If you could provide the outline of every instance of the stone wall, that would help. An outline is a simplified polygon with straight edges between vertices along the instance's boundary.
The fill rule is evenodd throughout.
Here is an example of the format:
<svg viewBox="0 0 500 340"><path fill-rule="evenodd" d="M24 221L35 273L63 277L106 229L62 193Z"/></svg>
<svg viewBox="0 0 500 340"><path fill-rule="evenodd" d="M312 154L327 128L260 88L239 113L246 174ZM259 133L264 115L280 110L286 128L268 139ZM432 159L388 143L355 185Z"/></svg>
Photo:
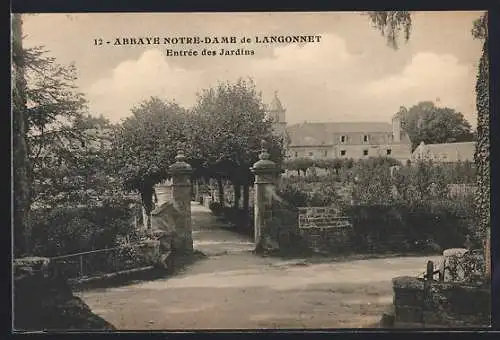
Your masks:
<svg viewBox="0 0 500 340"><path fill-rule="evenodd" d="M351 249L351 239L352 229L347 227L342 227L338 228L334 227L335 228L316 228L300 229L300 234L304 239L304 240L311 250L315 252L319 252L334 253L347 251Z"/></svg>
<svg viewBox="0 0 500 340"><path fill-rule="evenodd" d="M57 272L56 266L52 264L50 259L36 257L18 259L14 261L14 315L14 331L68 330L115 330L114 326L92 312L88 306L79 298L73 295L72 291L66 279Z"/></svg>
<svg viewBox="0 0 500 340"><path fill-rule="evenodd" d="M394 328L414 327L435 328L489 327L491 318L491 294L490 287L473 286L454 282L443 282L431 280L427 280L411 277L398 277L393 279L394 301Z"/></svg>
<svg viewBox="0 0 500 340"><path fill-rule="evenodd" d="M340 215L340 212L335 207L300 207L298 217L298 226L300 234L312 250L318 252L339 252L351 249L352 233L352 225L346 217Z"/></svg>

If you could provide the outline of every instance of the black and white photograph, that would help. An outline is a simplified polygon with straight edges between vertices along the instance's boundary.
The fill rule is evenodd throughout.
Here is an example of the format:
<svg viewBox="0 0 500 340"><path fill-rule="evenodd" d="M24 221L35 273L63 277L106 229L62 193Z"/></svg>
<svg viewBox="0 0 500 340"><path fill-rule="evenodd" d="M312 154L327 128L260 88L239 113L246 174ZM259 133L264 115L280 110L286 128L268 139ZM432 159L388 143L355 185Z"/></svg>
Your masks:
<svg viewBox="0 0 500 340"><path fill-rule="evenodd" d="M91 331L156 331L397 329L486 329L491 326L490 179L490 99L488 44L488 11L453 11L94 13L11 13L12 181L13 185L12 332Z"/></svg>

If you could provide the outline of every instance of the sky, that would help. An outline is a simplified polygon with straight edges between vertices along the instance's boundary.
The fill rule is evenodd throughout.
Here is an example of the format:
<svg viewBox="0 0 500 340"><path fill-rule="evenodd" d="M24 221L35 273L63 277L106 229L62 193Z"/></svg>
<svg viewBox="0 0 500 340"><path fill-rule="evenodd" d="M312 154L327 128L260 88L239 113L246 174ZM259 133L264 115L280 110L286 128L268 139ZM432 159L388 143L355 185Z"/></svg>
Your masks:
<svg viewBox="0 0 500 340"><path fill-rule="evenodd" d="M481 16L481 12L442 11L438 12L414 12L412 19L412 30L409 42L401 41L397 50L390 48L381 33L372 26L367 16L360 12L282 13L126 13L48 14L26 15L23 20L26 47L43 45L60 64L66 65L74 63L78 71L77 85L88 101L89 113L103 116L116 123L131 114L131 108L152 96L174 101L187 108L193 106L200 91L216 85L218 81L235 81L240 77L253 79L265 103L270 103L276 90L284 107L288 124L307 122L389 121L401 106L411 107L421 101L434 101L436 105L450 107L462 113L472 126L476 126L475 83L482 43L471 36L472 22ZM145 37L195 37L251 37L252 43L240 44L114 45L115 38ZM205 48L209 50L236 49L254 50L254 55L228 56L167 56L167 50L197 50L199 54ZM257 44L254 37L306 35L321 36L320 41L302 44L285 43ZM102 39L104 45L96 46L93 39Z"/></svg>

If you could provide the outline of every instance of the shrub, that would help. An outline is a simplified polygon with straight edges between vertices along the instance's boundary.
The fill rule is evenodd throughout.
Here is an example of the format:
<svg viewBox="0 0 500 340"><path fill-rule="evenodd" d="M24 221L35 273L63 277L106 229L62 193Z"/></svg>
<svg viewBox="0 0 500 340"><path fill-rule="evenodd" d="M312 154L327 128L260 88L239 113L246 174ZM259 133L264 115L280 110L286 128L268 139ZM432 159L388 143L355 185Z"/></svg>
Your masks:
<svg viewBox="0 0 500 340"><path fill-rule="evenodd" d="M298 227L298 210L291 206L275 203L271 208L271 216L268 226L267 224L269 236L279 244L280 252L283 255L301 255L309 253L308 245L305 239L300 235Z"/></svg>
<svg viewBox="0 0 500 340"><path fill-rule="evenodd" d="M224 208L223 204L219 202L210 202L209 207L209 208L214 214L214 215L218 216L222 216L223 212L223 208Z"/></svg>
<svg viewBox="0 0 500 340"><path fill-rule="evenodd" d="M63 208L40 209L32 210L30 218L32 225L32 239L35 255L44 256L54 256L115 246L119 237L130 234L134 229L132 222L132 210L126 205L105 205L98 207Z"/></svg>
<svg viewBox="0 0 500 340"><path fill-rule="evenodd" d="M286 184L277 189L277 194L283 201L294 207L306 206L308 199L308 193L303 190L299 187L295 185Z"/></svg>
<svg viewBox="0 0 500 340"><path fill-rule="evenodd" d="M354 224L353 243L361 252L404 251L412 250L441 252L437 248L463 247L466 235L471 236L476 247L480 245L475 227L472 223L475 213L471 195L461 195L457 198L449 199L449 184L456 182L467 183L473 176L473 166L469 164L434 164L430 162L420 162L404 165L391 158L380 157L357 161L349 160L316 160L313 166L335 169L323 175L314 176L286 177L281 179L276 192L282 200L273 210L274 237L279 238L287 224L293 231L297 222L287 216L286 210L292 211L298 206L325 206L334 205L342 209ZM399 166L395 171L390 168L395 165ZM296 241L298 245L301 241L299 235ZM295 163L306 163L303 159ZM353 205L351 199L358 203Z"/></svg>
<svg viewBox="0 0 500 340"><path fill-rule="evenodd" d="M317 189L310 192L307 198L307 206L329 206L335 203L341 201L334 185L326 185L322 186Z"/></svg>
<svg viewBox="0 0 500 340"><path fill-rule="evenodd" d="M465 241L466 235L470 234L470 212L464 207L444 201L429 201L411 205L404 203L400 203L388 205L357 205L348 207L345 211L353 223L355 242L359 250L374 250L373 248L385 249L395 251L416 250L423 241L431 240L442 249L457 247L462 247ZM434 252L441 252L438 248L434 246Z"/></svg>

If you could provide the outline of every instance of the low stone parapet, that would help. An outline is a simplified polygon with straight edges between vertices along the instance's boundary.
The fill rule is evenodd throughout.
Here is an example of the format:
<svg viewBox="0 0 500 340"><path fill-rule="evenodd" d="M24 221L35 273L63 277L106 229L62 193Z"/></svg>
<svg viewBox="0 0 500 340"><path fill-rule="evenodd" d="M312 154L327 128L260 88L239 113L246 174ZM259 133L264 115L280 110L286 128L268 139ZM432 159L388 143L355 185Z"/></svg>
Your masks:
<svg viewBox="0 0 500 340"><path fill-rule="evenodd" d="M410 277L397 277L393 279L394 301L394 327L400 328L413 327L433 328L438 327L454 328L469 327L489 327L491 318L491 292L489 286L476 286L453 282L443 282Z"/></svg>
<svg viewBox="0 0 500 340"><path fill-rule="evenodd" d="M88 306L79 298L73 295L71 288L66 279L57 270L50 259L41 257L15 259L13 264L14 274L14 331L23 331L62 330L113 330L114 326L92 312Z"/></svg>

